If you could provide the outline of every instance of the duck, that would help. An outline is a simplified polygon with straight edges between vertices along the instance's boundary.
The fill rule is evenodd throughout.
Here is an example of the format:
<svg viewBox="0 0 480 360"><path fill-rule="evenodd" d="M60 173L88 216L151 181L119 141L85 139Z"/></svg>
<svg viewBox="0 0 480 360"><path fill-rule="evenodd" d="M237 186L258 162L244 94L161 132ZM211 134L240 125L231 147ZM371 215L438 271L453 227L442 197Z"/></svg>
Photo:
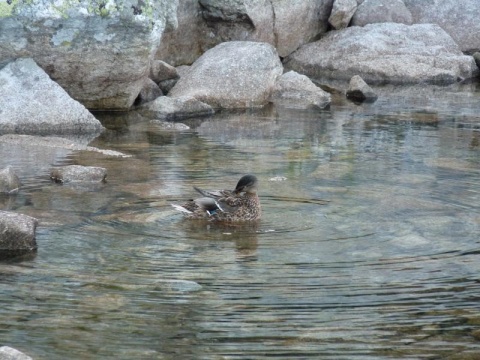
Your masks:
<svg viewBox="0 0 480 360"><path fill-rule="evenodd" d="M244 175L239 180L234 190L226 190L208 191L195 187L193 188L203 196L190 200L182 205L172 204L175 209L183 213L185 218L211 221L226 222L234 222L255 221L260 219L261 215L261 207L258 195L258 180L256 176L252 175Z"/></svg>

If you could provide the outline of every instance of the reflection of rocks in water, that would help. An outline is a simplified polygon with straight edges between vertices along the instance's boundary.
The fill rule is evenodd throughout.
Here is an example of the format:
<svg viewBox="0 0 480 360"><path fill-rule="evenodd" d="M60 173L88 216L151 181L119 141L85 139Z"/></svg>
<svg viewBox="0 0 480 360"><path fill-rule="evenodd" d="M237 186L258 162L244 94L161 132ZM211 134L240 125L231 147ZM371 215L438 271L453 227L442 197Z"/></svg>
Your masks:
<svg viewBox="0 0 480 360"><path fill-rule="evenodd" d="M0 193L0 210L11 210L15 204L17 196L15 195L4 194Z"/></svg>
<svg viewBox="0 0 480 360"><path fill-rule="evenodd" d="M280 127L271 116L261 119L257 116L253 116L248 112L220 114L200 124L197 129L198 135L214 139L217 141L228 143L236 140L267 139L275 138L278 134Z"/></svg>
<svg viewBox="0 0 480 360"><path fill-rule="evenodd" d="M472 138L470 143L470 147L473 148L480 148L480 132L475 132L474 134L473 132Z"/></svg>

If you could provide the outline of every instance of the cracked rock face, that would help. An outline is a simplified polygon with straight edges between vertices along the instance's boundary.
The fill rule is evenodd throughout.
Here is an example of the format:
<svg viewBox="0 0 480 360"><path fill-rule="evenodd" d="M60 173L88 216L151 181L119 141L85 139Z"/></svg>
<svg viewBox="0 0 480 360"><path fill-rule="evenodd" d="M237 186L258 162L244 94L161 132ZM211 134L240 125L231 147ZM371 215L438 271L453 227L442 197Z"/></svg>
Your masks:
<svg viewBox="0 0 480 360"><path fill-rule="evenodd" d="M326 32L328 25L328 18L331 12L333 0L200 0L182 0L179 5L178 16L178 30L166 32L162 38L162 43L156 57L176 66L192 63L204 52L223 42L232 41L251 41L266 42L274 46L282 57L287 56L299 47L317 36Z"/></svg>
<svg viewBox="0 0 480 360"><path fill-rule="evenodd" d="M161 36L166 27L173 28L176 24L176 9L178 1L128 0L121 2L99 2L92 0L58 0L54 2L43 0L20 1L15 0L2 8L4 12L0 14L0 68L16 58L30 57L74 98L90 109L127 109L132 105L148 75L150 62L160 42Z"/></svg>

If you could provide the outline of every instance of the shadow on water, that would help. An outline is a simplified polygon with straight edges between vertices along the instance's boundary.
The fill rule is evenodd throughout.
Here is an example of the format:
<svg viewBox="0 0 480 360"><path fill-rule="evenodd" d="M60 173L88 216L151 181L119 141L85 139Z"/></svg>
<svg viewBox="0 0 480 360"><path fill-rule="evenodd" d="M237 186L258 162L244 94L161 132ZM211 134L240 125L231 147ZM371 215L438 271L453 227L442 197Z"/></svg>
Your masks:
<svg viewBox="0 0 480 360"><path fill-rule="evenodd" d="M381 88L378 102L357 106L336 95L330 109L318 112L268 108L259 112L223 113L210 118L186 121L191 130L169 132L135 114L96 114L109 129L90 145L125 152L131 158L112 158L101 154L52 150L38 151L38 164L32 167L32 153L0 146L0 150L13 156L0 158L0 168L8 163L21 171L26 181L19 195L0 199L2 209L21 212L41 219L37 234L38 252L34 258L0 263L0 342L17 348L38 359L135 359L259 359L267 357L341 359L436 359L480 353L478 329L480 207L479 104L477 90L473 86L455 87ZM170 206L195 196L193 186L209 189L234 187L240 175L253 172L261 181L262 220L253 224L219 224L186 220ZM57 186L44 177L49 171L43 163L55 165L77 164L107 167L108 182L100 187Z"/></svg>

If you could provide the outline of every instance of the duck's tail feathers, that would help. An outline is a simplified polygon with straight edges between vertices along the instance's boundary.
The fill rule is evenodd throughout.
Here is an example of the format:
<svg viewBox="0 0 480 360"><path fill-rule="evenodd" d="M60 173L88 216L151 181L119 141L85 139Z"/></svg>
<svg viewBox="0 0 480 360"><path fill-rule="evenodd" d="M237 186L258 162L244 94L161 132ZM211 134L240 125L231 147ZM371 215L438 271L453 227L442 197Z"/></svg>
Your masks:
<svg viewBox="0 0 480 360"><path fill-rule="evenodd" d="M178 211L189 214L193 213L182 206L175 204L171 204L172 207Z"/></svg>

